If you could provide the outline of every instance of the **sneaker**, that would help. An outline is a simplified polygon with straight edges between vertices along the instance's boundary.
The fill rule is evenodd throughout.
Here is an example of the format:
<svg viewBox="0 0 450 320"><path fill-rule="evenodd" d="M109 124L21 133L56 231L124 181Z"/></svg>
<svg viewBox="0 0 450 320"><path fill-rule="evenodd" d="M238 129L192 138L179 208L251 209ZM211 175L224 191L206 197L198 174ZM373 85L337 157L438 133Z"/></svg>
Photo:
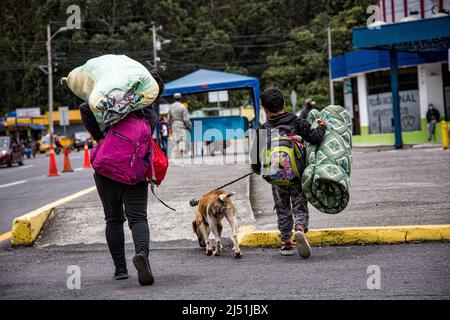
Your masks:
<svg viewBox="0 0 450 320"><path fill-rule="evenodd" d="M283 246L281 247L280 254L283 256L292 256L294 254L293 249L293 247L291 241L288 240L283 242Z"/></svg>
<svg viewBox="0 0 450 320"><path fill-rule="evenodd" d="M117 280L121 280L128 279L128 274L126 266L119 266L115 268L114 279Z"/></svg>
<svg viewBox="0 0 450 320"><path fill-rule="evenodd" d="M128 279L128 275L127 271L119 271L117 269L114 275L114 279L117 280L123 280Z"/></svg>
<svg viewBox="0 0 450 320"><path fill-rule="evenodd" d="M151 285L154 283L154 279L147 257L140 253L137 253L133 258L133 262L138 274L138 280L140 285Z"/></svg>
<svg viewBox="0 0 450 320"><path fill-rule="evenodd" d="M296 241L296 246L298 253L301 257L306 259L307 258L311 255L311 249L307 239L304 232L301 230L296 230L294 236L294 237Z"/></svg>

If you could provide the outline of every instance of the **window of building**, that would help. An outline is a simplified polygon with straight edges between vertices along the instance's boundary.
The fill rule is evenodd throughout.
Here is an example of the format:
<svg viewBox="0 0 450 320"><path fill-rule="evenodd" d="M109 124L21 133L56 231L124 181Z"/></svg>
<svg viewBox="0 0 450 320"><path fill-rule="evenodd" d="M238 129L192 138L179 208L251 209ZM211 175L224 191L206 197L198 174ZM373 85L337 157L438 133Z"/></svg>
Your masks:
<svg viewBox="0 0 450 320"><path fill-rule="evenodd" d="M394 132L393 123L392 98L390 78L390 70L380 71L367 74L368 98L369 133L373 134L386 133L390 133ZM399 68L399 86L401 118L402 131L421 131L420 104L418 85L418 78L417 67Z"/></svg>
<svg viewBox="0 0 450 320"><path fill-rule="evenodd" d="M352 77L354 78L345 79L343 87L344 93L344 103L345 107L349 114L352 120L352 131L353 135L361 135L360 126L360 115L358 101L358 94L357 77Z"/></svg>

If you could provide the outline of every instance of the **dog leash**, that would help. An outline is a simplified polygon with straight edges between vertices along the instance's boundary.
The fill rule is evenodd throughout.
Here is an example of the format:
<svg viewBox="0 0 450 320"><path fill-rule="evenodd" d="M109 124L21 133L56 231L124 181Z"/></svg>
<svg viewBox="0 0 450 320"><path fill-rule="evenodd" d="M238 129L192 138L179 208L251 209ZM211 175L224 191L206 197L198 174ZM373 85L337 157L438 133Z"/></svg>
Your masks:
<svg viewBox="0 0 450 320"><path fill-rule="evenodd" d="M239 181L253 174L255 172L250 172L236 179L210 191L208 193L221 189L222 189ZM200 200L195 199L191 199L189 203L191 207L196 207L199 201Z"/></svg>
<svg viewBox="0 0 450 320"><path fill-rule="evenodd" d="M176 210L168 205L158 197L155 193L154 188L155 184L153 180L152 180L150 184L150 188L152 193L159 202L169 209L173 211L177 211Z"/></svg>

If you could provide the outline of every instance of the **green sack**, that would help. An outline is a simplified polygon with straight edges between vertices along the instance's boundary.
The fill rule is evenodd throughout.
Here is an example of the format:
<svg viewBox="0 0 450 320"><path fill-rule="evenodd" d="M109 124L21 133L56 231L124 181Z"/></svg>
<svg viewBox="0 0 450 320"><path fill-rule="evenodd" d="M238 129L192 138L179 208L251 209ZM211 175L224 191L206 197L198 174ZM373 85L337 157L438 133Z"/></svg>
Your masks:
<svg viewBox="0 0 450 320"><path fill-rule="evenodd" d="M314 109L309 114L307 120L311 123L313 128L318 127L317 119L322 118L328 121L328 127L326 130L324 138L321 144L316 146L309 144L307 147L307 165L302 176L302 188L309 202L319 210L325 213L334 214L338 213L345 209L349 201L349 191L351 167L352 145L351 119L347 111L340 106L330 105L320 112Z"/></svg>
<svg viewBox="0 0 450 320"><path fill-rule="evenodd" d="M88 102L98 122L102 124L112 124L116 123L125 117L128 113L148 106L154 102L159 92L159 86L148 70L140 63L124 55L104 55L99 57L88 60L85 64L72 70L67 77L62 79L66 81L68 86L75 95Z"/></svg>

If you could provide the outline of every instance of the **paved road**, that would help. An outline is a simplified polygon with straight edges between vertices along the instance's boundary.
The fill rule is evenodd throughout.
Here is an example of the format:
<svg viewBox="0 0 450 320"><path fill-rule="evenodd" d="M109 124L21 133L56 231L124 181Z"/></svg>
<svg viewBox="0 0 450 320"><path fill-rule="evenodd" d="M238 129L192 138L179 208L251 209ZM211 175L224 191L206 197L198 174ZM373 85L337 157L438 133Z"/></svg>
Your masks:
<svg viewBox="0 0 450 320"><path fill-rule="evenodd" d="M83 162L83 152L72 152L70 155L72 168L78 171L71 173L62 173L63 165L63 154L57 155L57 165L60 175L59 177L47 177L49 161L48 157L40 155L35 159L27 159L24 166L20 167L15 164L12 168L0 167L0 235L11 230L11 226L12 220L16 217L40 207L58 199L94 185L91 169L87 170L81 169Z"/></svg>
<svg viewBox="0 0 450 320"><path fill-rule="evenodd" d="M244 258L236 261L228 248L221 257L208 257L190 243L161 244L158 250L153 243L150 257L156 279L155 286L141 287L137 284L136 273L129 261L130 280L116 281L111 278L113 270L110 256L105 245L51 247L46 249L26 248L0 252L0 299L195 299L221 300L228 299L450 299L450 267L448 263L450 256L450 243L432 243L379 246L334 247L314 248L312 257L306 261L295 256L282 258L276 249L257 249L243 248ZM81 271L81 290L68 290L66 283L68 276L67 271L68 265L78 265ZM367 285L367 268L371 265L380 266L381 276L380 281L381 289L368 290ZM128 245L127 257L131 259L133 252Z"/></svg>

